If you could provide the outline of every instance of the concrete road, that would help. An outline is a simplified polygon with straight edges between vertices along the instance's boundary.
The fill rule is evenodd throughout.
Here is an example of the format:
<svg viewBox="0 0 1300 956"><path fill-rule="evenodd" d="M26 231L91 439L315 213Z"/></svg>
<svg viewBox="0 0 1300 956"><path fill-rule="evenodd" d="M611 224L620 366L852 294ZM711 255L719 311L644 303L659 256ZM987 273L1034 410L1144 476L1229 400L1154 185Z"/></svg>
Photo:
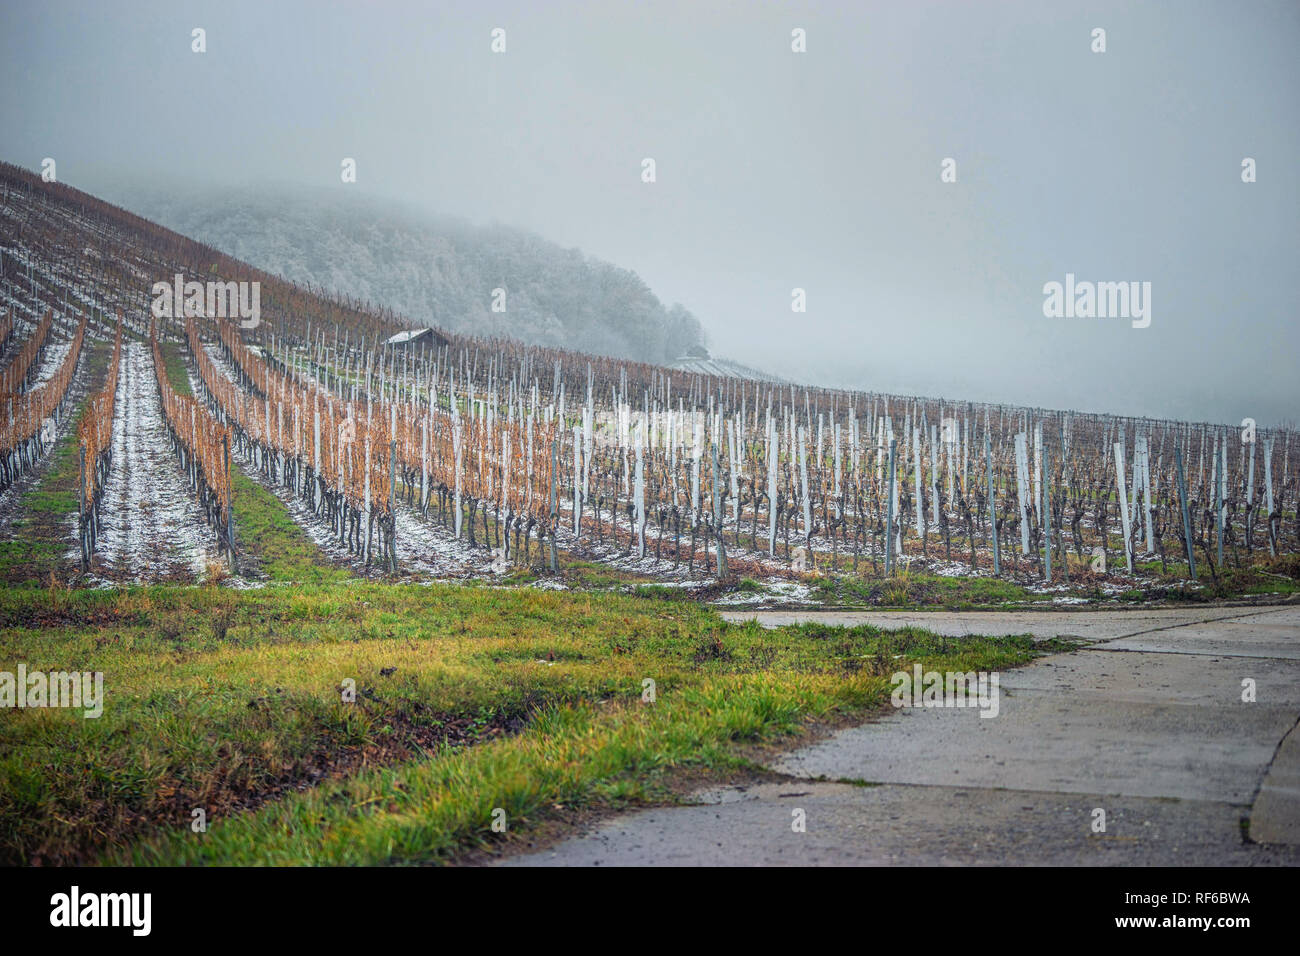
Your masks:
<svg viewBox="0 0 1300 956"><path fill-rule="evenodd" d="M1300 865L1300 607L1093 612L736 612L731 620L757 618L769 627L803 620L898 627L913 624L950 635L1032 633L1040 639L1069 635L1089 641L1080 651L1053 655L1002 675L998 717L989 719L968 708L907 708L785 754L772 765L787 781L697 792L689 806L624 813L548 850L503 860L505 865L736 865L987 864L1042 865ZM1255 702L1243 702L1243 681L1253 681Z"/></svg>

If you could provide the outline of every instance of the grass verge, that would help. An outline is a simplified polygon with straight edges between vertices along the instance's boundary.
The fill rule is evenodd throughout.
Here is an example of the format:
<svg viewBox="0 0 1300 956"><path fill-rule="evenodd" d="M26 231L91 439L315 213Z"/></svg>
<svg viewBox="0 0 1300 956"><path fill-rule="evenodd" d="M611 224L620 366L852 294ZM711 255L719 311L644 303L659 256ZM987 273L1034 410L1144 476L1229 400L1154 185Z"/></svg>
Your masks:
<svg viewBox="0 0 1300 956"><path fill-rule="evenodd" d="M65 709L12 710L0 723L0 862L12 863L110 862L247 864L404 863L447 860L503 838L492 830L493 810L501 809L513 834L566 806L613 806L661 797L675 771L736 766L738 746L795 732L807 721L862 713L888 700L888 674L917 661L940 670L993 670L1023 663L1035 654L1028 638L950 640L915 629L892 632L807 626L776 631L728 623L697 605L614 595L357 582L236 592L217 587L164 586L100 592L28 589L0 594L0 670L104 672L104 715L92 720ZM211 825L205 834L190 830L194 809L202 809ZM342 699L351 680L356 702ZM642 699L653 680L655 702Z"/></svg>
<svg viewBox="0 0 1300 956"><path fill-rule="evenodd" d="M1042 601L1046 596L1031 592L1020 584L998 578L969 576L965 577L949 577L926 573L904 572L890 578L873 578L839 575L816 578L814 592L818 600L830 605L876 605L894 607L934 607L957 610L1019 602Z"/></svg>

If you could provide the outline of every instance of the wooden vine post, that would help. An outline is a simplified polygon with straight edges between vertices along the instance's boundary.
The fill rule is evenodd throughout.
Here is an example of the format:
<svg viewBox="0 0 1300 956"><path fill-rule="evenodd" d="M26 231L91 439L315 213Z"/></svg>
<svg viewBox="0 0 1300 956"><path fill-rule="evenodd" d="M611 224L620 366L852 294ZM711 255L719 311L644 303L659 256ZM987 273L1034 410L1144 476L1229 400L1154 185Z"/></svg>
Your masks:
<svg viewBox="0 0 1300 956"><path fill-rule="evenodd" d="M224 471L231 490L227 507L226 535L230 566L232 573L237 573L237 567L235 549L235 540L233 514L233 481L231 467L231 460L229 444L229 432L224 432L222 437Z"/></svg>
<svg viewBox="0 0 1300 956"><path fill-rule="evenodd" d="M391 526L389 536L389 564L391 573L396 574L398 569L396 547L396 508L395 493L396 471L396 439L391 439L390 444L390 461L389 476L390 492L389 501Z"/></svg>
<svg viewBox="0 0 1300 956"><path fill-rule="evenodd" d="M1044 463L1044 456L1048 454L1042 447L1041 433L1036 433L1036 439L1040 488L1040 501L1043 505L1040 520L1043 532L1044 550L1044 569L1045 581L1050 583L1052 579L1051 489L1051 479L1050 458Z"/></svg>
<svg viewBox="0 0 1300 956"><path fill-rule="evenodd" d="M1178 490L1180 500L1184 542L1188 559L1190 576L1193 581L1197 581L1197 575L1195 561L1194 548L1187 496L1185 473L1181 446L1176 444L1175 450Z"/></svg>
<svg viewBox="0 0 1300 956"><path fill-rule="evenodd" d="M88 572L89 568L89 557L87 551L86 526L86 503L85 498L86 476L86 447L83 442L80 447L79 517L78 521L79 529L79 537L81 557L81 565L83 573Z"/></svg>
<svg viewBox="0 0 1300 956"><path fill-rule="evenodd" d="M1122 442L1115 442L1113 446L1117 478L1118 500L1124 538L1124 547L1128 572L1133 573L1132 534L1126 483L1124 455L1124 446Z"/></svg>
<svg viewBox="0 0 1300 956"><path fill-rule="evenodd" d="M991 445L991 436L986 432L986 456L988 489L987 502L989 509L990 528L993 554L994 576L1000 576L1000 554L996 520L996 502Z"/></svg>
<svg viewBox="0 0 1300 956"><path fill-rule="evenodd" d="M714 526L717 550L717 575L719 580L725 581L729 578L728 562L722 526L723 505L720 493L721 485L719 473L718 443L712 442L713 500ZM641 462L638 458L638 469Z"/></svg>
<svg viewBox="0 0 1300 956"><path fill-rule="evenodd" d="M557 485L558 467L558 438L553 436L551 444L551 476L549 502L550 513L549 554L550 569L552 573L558 572L558 557L556 543L556 534L558 527Z"/></svg>
<svg viewBox="0 0 1300 956"><path fill-rule="evenodd" d="M896 439L891 436L889 444L887 514L886 530L885 571L886 576L891 576L893 563L894 521L895 467Z"/></svg>

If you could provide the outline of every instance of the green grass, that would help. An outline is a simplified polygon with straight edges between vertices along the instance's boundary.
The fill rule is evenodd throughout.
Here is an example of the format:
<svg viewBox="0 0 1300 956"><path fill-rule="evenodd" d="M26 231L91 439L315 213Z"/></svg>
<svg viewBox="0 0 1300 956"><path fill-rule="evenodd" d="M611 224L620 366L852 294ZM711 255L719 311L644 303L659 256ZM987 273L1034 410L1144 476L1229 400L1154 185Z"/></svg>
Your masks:
<svg viewBox="0 0 1300 956"><path fill-rule="evenodd" d="M684 593L682 589L659 584L638 584L633 587L632 593L639 598L663 600L689 600L690 596Z"/></svg>
<svg viewBox="0 0 1300 956"><path fill-rule="evenodd" d="M292 518L283 502L239 469L235 469L232 479L232 512L234 516L237 548L251 550L261 572L273 581L311 583L347 580L353 576L349 570L332 565L315 544Z"/></svg>
<svg viewBox="0 0 1300 956"><path fill-rule="evenodd" d="M998 578L978 577L948 577L924 573L903 573L890 578L874 578L839 575L819 577L814 584L817 600L833 605L877 605L891 607L936 607L948 609L961 609L1045 600L1045 595L1032 593L1019 584Z"/></svg>
<svg viewBox="0 0 1300 956"><path fill-rule="evenodd" d="M1230 554L1225 554L1225 566L1213 570L1198 554L1196 584L1189 584L1189 570L1186 562L1169 562L1168 573L1162 572L1159 562L1142 565L1142 570L1151 574L1152 580L1144 583L1139 599L1194 603L1247 598L1260 595L1290 596L1300 592L1300 554L1269 558L1266 551L1257 551L1252 557L1242 553L1243 567L1232 566Z"/></svg>
<svg viewBox="0 0 1300 956"><path fill-rule="evenodd" d="M62 564L67 547L54 542L25 538L0 542L0 577L12 583L37 584L51 573L57 571ZM21 533L15 522L15 530Z"/></svg>
<svg viewBox="0 0 1300 956"><path fill-rule="evenodd" d="M654 585L654 579L647 575L611 567L600 563L578 558L562 550L559 554L560 572L567 586L574 590L599 591L620 591L626 589L634 589L641 585ZM544 547L538 563L544 565L546 552Z"/></svg>
<svg viewBox="0 0 1300 956"><path fill-rule="evenodd" d="M75 547L74 540L63 540L61 522L69 515L75 517L78 507L78 484L80 472L79 449L76 430L84 405L78 409L67 431L52 451L48 469L38 482L24 493L21 499L21 516L14 519L10 529L16 540L0 542L0 566L8 578L10 570L31 581L44 581L50 572L60 569L66 552ZM38 529L54 529L58 537L36 533Z"/></svg>
<svg viewBox="0 0 1300 956"><path fill-rule="evenodd" d="M186 362L177 343L164 341L160 343L167 377L172 387L178 394L187 395L193 394L189 380Z"/></svg>
<svg viewBox="0 0 1300 956"><path fill-rule="evenodd" d="M236 592L216 587L159 586L115 591L11 590L0 595L0 669L103 671L107 698L102 718L87 719L66 710L15 710L0 720L0 861L11 863L105 861L148 863L391 863L449 859L493 840L491 810L502 807L514 833L568 806L614 806L662 797L681 768L724 770L738 766L740 745L796 732L808 719L860 714L888 700L888 674L917 660L937 669L992 670L1021 664L1035 654L1028 638L950 640L912 629L895 633L810 626L769 632L754 624L730 625L699 605L605 594L353 582ZM190 832L191 809L204 807L213 826L205 835ZM344 678L355 680L356 703L342 702ZM645 679L655 681L657 701L642 702Z"/></svg>

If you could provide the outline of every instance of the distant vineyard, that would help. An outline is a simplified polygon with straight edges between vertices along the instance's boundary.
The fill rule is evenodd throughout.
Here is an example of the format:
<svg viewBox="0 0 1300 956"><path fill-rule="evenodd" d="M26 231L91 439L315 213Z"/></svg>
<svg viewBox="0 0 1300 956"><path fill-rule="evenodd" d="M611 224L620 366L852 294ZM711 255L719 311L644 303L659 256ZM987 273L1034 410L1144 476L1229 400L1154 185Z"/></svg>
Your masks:
<svg viewBox="0 0 1300 956"><path fill-rule="evenodd" d="M341 369L322 347L290 346L268 336L262 354L300 379L307 367L335 388L337 399L364 406L367 417L412 423L401 443L399 482L418 509L428 508L426 474L491 508L511 529L528 520L570 528L575 544L588 539L663 560L725 564L729 548L754 564L766 559L855 567L867 560L876 571L915 557L964 562L973 568L1045 575L1053 559L1064 570L1066 550L1089 559L1097 548L1131 569L1138 560L1192 559L1214 567L1244 551L1295 549L1300 529L1294 521L1296 480L1290 459L1291 433L964 404L726 381L694 381L677 393L674 377L653 369L636 385L627 367L589 360L578 384L559 362L543 377L537 350L499 343L493 351L439 350L424 355L376 350L346 353ZM544 429L557 440L554 487L514 503L493 501L491 490L510 474L518 427ZM424 447L418 423L427 423L434 449L446 444L446 429L463 420L474 427L468 466ZM223 339L231 351L234 327L224 326Z"/></svg>
<svg viewBox="0 0 1300 956"><path fill-rule="evenodd" d="M1039 580L1179 566L1201 577L1256 555L1300 552L1299 482L1293 431L972 403L719 378L503 340L444 335L429 346L390 347L383 339L403 324L396 315L302 290L77 192L5 166L0 169L0 293L24 336L6 366L5 486L42 454L38 431L67 389L88 319L106 342L111 311L122 310L111 365L116 370L122 335L149 340L167 432L205 520L229 552L237 540L230 516L231 467L245 467L360 566L401 572L402 534L427 526L500 569L510 563L555 565L560 554L626 563L648 572L729 576L867 570L878 575L919 564L953 574L999 574ZM153 323L151 286L178 273L195 280L261 281L262 322L251 330L207 314ZM82 537L93 551L115 406L115 371L88 405L80 436L86 456ZM54 321L79 324L75 345L43 384L26 390ZM162 342L185 353L200 398L178 395L167 380Z"/></svg>

